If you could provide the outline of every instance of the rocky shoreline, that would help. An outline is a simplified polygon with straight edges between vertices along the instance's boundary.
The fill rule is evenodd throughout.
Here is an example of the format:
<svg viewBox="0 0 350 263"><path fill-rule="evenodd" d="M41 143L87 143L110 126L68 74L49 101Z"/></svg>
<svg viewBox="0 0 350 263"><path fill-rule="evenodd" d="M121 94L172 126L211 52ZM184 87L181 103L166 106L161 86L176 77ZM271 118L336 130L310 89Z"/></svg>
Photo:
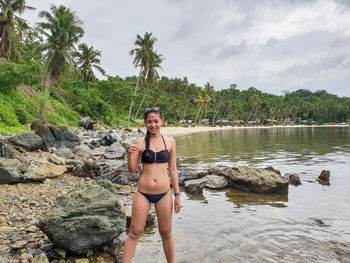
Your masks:
<svg viewBox="0 0 350 263"><path fill-rule="evenodd" d="M143 136L143 133L118 130L107 130L100 126L93 130L78 130L71 132L65 127L46 126L38 120L31 124L32 131L13 136L4 134L0 138L0 212L0 263L11 262L75 262L119 262L126 233L125 225L131 213L130 208L141 166L136 174L130 174L127 169L127 149L137 137ZM200 194L204 188L215 189L234 188L245 191L261 193L278 193L287 194L289 184L300 185L300 179L295 173L284 178L279 171L272 168L230 167L218 167L209 171L195 174L179 166L179 183L188 194ZM77 225L67 227L66 222L85 222L83 226L90 226L97 233L105 231L105 225L112 225L116 214L112 215L106 214L104 218L95 218L94 211L102 208L104 202L96 203L88 212L73 202L83 196L81 206L86 207L98 199L103 199L99 194L90 196L90 190L64 202L62 198L72 194L72 189L83 188L102 180L108 180L107 189L112 195L112 201L116 195L123 209L116 213L121 215L121 227L124 231L115 232L108 240L97 241L86 249L62 248L54 236L70 235ZM53 230L48 231L43 219L54 209L62 211L53 216L55 220L62 223ZM325 172L319 182L329 179L329 173ZM64 204L63 208L57 209L57 198ZM87 228L83 231L87 236L90 230ZM155 221L151 215L150 222ZM71 242L81 243L81 240ZM68 211L69 206L73 211ZM86 236L81 238L87 240Z"/></svg>

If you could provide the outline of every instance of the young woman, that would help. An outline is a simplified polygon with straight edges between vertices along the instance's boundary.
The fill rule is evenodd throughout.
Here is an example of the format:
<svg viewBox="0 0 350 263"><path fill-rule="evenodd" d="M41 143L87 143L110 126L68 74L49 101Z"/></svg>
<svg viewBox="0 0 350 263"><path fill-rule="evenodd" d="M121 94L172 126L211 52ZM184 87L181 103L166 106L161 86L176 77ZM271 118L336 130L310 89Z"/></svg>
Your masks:
<svg viewBox="0 0 350 263"><path fill-rule="evenodd" d="M175 213L179 212L181 208L178 180L178 175L176 165L176 145L174 139L161 134L160 130L163 123L163 118L160 110L157 106L156 108L147 108L144 113L144 120L147 130L146 138L138 138L128 151L128 168L131 173L135 172L138 166L140 155L143 168L141 176L138 182L137 191L135 194L132 205L132 213L130 229L126 242L123 255L122 262L125 263L131 262L137 243L144 229L147 217L151 204L154 203L158 221L159 232L162 239L163 247L168 263L173 263L175 259L174 252L174 241L172 235L172 217L173 203L167 171L168 167L175 196L174 203L174 209Z"/></svg>

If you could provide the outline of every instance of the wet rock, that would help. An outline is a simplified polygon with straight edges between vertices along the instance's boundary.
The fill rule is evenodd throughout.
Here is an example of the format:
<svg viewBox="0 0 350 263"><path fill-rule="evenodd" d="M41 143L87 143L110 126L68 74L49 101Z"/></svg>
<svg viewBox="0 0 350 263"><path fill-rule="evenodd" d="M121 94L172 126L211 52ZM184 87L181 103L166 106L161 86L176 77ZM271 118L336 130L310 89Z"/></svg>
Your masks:
<svg viewBox="0 0 350 263"><path fill-rule="evenodd" d="M64 165L65 163L65 159L54 154L51 154L48 159L51 163L58 165Z"/></svg>
<svg viewBox="0 0 350 263"><path fill-rule="evenodd" d="M227 188L229 185L229 181L226 177L214 175L211 174L204 177L202 178L205 178L207 182L206 185L207 188L212 189L220 189Z"/></svg>
<svg viewBox="0 0 350 263"><path fill-rule="evenodd" d="M16 183L20 182L21 178L19 173L17 169L12 167L0 167L0 184L5 184Z"/></svg>
<svg viewBox="0 0 350 263"><path fill-rule="evenodd" d="M208 175L208 172L200 172L196 174L193 176L193 179L198 179L202 178L207 175Z"/></svg>
<svg viewBox="0 0 350 263"><path fill-rule="evenodd" d="M65 159L71 159L73 156L74 155L71 149L65 147L61 147L54 151L54 152L56 155Z"/></svg>
<svg viewBox="0 0 350 263"><path fill-rule="evenodd" d="M195 195L197 194L201 194L203 189L206 186L207 182L206 178L204 176L204 178L193 180L191 180L185 181L184 186L186 191L191 194Z"/></svg>
<svg viewBox="0 0 350 263"><path fill-rule="evenodd" d="M13 154L13 153L9 147L4 143L3 143L1 139L0 140L0 157L2 157L8 159L12 159L14 155Z"/></svg>
<svg viewBox="0 0 350 263"><path fill-rule="evenodd" d="M125 157L126 153L126 151L124 147L118 142L114 142L113 144L108 147L103 155L105 158L110 159L121 159Z"/></svg>
<svg viewBox="0 0 350 263"><path fill-rule="evenodd" d="M64 249L69 252L77 254L82 254L113 239L121 234L125 229L125 212L119 200L118 195L111 182L103 180L78 188L72 190L66 194L57 198L55 203L51 210L40 219L39 224L40 229L44 232L55 245Z"/></svg>
<svg viewBox="0 0 350 263"><path fill-rule="evenodd" d="M280 171L276 169L271 166L269 166L265 168L265 170L274 172L278 174L279 175L281 175L281 172Z"/></svg>
<svg viewBox="0 0 350 263"><path fill-rule="evenodd" d="M39 120L37 120L31 123L31 129L35 131L36 134L40 136L43 142L43 148L46 150L51 147L57 147L55 148L63 147L72 148L75 146L80 145L80 139L76 135L69 131L67 127L63 127L50 126L46 125L42 122Z"/></svg>
<svg viewBox="0 0 350 263"><path fill-rule="evenodd" d="M213 170L214 174L221 176L224 176L230 180L230 185L235 188L241 190L250 192L265 193L279 193L284 194L288 193L288 189L289 183L287 179L277 174L276 172L267 170L263 168L254 168L246 166L239 166L235 167L220 167Z"/></svg>
<svg viewBox="0 0 350 263"><path fill-rule="evenodd" d="M49 261L47 257L44 253L42 253L34 257L33 261L31 262L34 263L49 263Z"/></svg>
<svg viewBox="0 0 350 263"><path fill-rule="evenodd" d="M86 144L81 144L83 145L75 146L74 148L74 152L77 156L82 157L90 157L92 155L92 151L91 150Z"/></svg>
<svg viewBox="0 0 350 263"><path fill-rule="evenodd" d="M33 182L31 181L38 182L43 182L46 178L46 174L44 170L40 168L36 167L35 168L31 168L26 171L23 176L22 179L23 182Z"/></svg>
<svg viewBox="0 0 350 263"><path fill-rule="evenodd" d="M12 143L13 145L18 146L23 148L27 151L33 151L41 148L42 144L42 140L40 136L31 131L27 132L25 132L14 136L9 138L8 141Z"/></svg>
<svg viewBox="0 0 350 263"><path fill-rule="evenodd" d="M301 185L301 181L299 175L295 173L288 174L287 172L284 177L288 178L290 183L290 184L297 185L295 186Z"/></svg>
<svg viewBox="0 0 350 263"><path fill-rule="evenodd" d="M329 182L330 172L329 170L322 170L321 174L319 175L318 180L324 182Z"/></svg>
<svg viewBox="0 0 350 263"><path fill-rule="evenodd" d="M178 178L179 184L180 186L184 186L184 183L189 180L193 180L194 178L194 174L192 173L187 169L178 165L177 167L178 173Z"/></svg>
<svg viewBox="0 0 350 263"><path fill-rule="evenodd" d="M155 215L153 213L149 213L146 220L146 224L145 227L154 227L155 221ZM127 216L126 219L126 227L129 228L131 223L131 216Z"/></svg>

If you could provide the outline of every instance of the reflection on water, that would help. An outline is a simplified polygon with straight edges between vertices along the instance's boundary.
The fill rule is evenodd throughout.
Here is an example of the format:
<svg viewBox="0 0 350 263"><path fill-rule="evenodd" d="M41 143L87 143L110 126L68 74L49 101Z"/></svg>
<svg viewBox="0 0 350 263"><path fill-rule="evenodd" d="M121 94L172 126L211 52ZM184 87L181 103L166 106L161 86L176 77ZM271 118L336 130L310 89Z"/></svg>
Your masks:
<svg viewBox="0 0 350 263"><path fill-rule="evenodd" d="M249 193L241 191L235 189L231 189L226 192L227 200L228 201L233 202L237 208L246 207L244 206L261 205L268 205L276 207L286 207L288 206L284 203L289 201L288 200L288 195L286 194L269 194L253 193Z"/></svg>
<svg viewBox="0 0 350 263"><path fill-rule="evenodd" d="M275 263L286 262L350 262L350 176L349 172L350 154L350 128L288 128L239 130L199 133L176 138L178 154L182 164L195 171L199 171L222 164L227 165L250 165L258 167L273 166L284 174L294 172L300 174L302 186L290 186L288 195L268 195L247 193L232 189L218 191L204 190L203 195L193 196L182 193L181 197L183 207L180 213L173 216L173 228L176 250L176 262L271 262ZM138 245L133 262L166 262L159 235L155 227L153 233L146 236L146 242L142 242ZM321 185L316 180L322 169L331 170L330 185Z"/></svg>

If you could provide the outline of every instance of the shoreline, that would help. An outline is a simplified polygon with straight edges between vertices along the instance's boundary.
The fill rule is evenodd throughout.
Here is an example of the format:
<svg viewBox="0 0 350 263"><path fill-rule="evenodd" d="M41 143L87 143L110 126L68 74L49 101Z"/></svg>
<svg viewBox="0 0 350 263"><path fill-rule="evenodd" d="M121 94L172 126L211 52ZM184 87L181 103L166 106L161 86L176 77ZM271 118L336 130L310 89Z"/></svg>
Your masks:
<svg viewBox="0 0 350 263"><path fill-rule="evenodd" d="M287 125L265 126L225 126L221 127L217 126L213 127L211 126L207 126L185 127L162 127L162 133L168 136L174 137L179 136L187 135L192 133L203 132L212 131L229 130L252 129L260 129L283 128L313 128L318 127L316 128L323 127L350 127L349 125L337 124L339 125ZM146 128L142 128L143 131Z"/></svg>

